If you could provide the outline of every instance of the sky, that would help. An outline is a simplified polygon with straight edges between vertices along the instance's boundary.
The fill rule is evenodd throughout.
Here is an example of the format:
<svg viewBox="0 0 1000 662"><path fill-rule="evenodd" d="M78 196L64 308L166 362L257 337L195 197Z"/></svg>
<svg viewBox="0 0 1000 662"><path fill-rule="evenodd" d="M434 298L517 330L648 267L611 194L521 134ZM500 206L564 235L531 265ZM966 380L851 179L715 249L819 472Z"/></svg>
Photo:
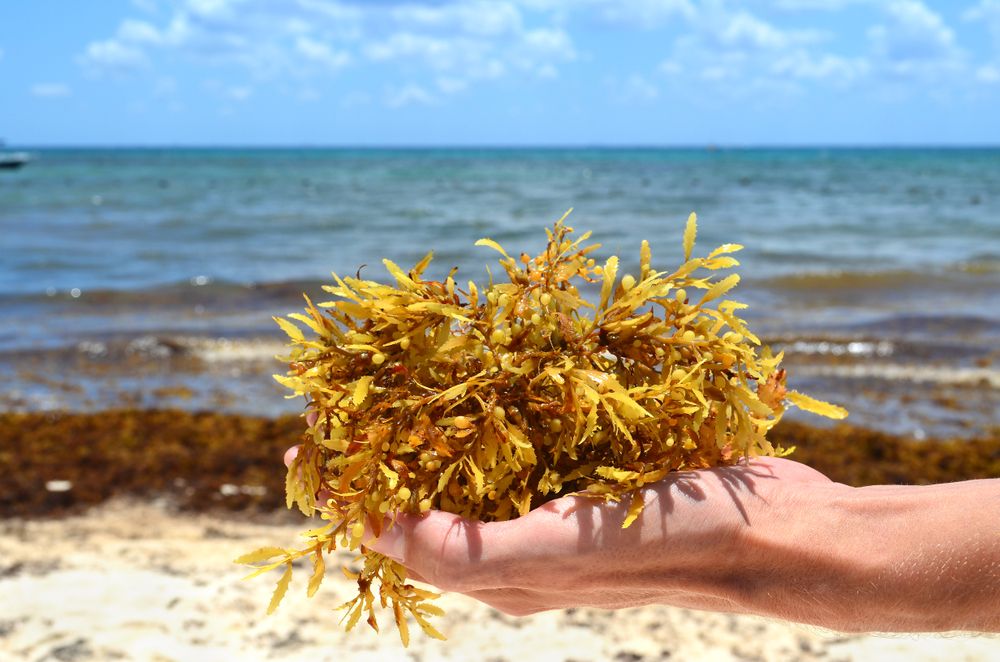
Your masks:
<svg viewBox="0 0 1000 662"><path fill-rule="evenodd" d="M1000 144L1000 0L925 2L918 0L511 0L457 2L369 0L105 0L99 2L7 0L0 5L0 136L11 145L373 145L967 145Z"/></svg>

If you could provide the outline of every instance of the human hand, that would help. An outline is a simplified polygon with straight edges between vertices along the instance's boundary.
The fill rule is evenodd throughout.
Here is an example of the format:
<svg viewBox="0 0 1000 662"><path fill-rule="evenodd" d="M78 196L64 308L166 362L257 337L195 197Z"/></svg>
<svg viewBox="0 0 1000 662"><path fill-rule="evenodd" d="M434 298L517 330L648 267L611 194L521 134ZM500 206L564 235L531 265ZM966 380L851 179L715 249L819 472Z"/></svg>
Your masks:
<svg viewBox="0 0 1000 662"><path fill-rule="evenodd" d="M514 520L488 523L472 521L438 510L419 515L397 514L391 526L382 525L380 538L367 538L364 545L401 563L415 579L447 591L463 593L510 615L525 615L551 609L575 607L623 608L655 603L719 611L745 611L740 599L747 553L747 538L762 509L789 496L777 497L778 487L793 492L819 484L831 484L828 478L803 464L779 458L759 458L733 466L675 473L642 490L645 506L639 517L626 529L622 529L631 497L615 502L580 496L568 496L547 503ZM284 456L288 466L299 449L293 446ZM308 423L313 424L315 414L310 412Z"/></svg>
<svg viewBox="0 0 1000 662"><path fill-rule="evenodd" d="M421 515L397 514L392 526L382 525L379 538L365 538L365 545L402 563L414 579L467 595L514 616L567 607L623 608L654 603L733 613L753 613L850 632L906 632L963 630L1000 632L1000 615L995 608L1000 579L1000 546L996 542L996 515L1000 510L1000 481L993 479L927 486L874 486L856 489L832 481L804 464L780 458L758 458L734 466L676 473L642 490L646 508L630 527L622 530L630 498L614 503L570 495L550 502L513 521L479 523L437 510ZM285 460L289 463L296 450L290 448Z"/></svg>
<svg viewBox="0 0 1000 662"><path fill-rule="evenodd" d="M747 536L760 510L767 505L762 492L775 492L768 483L807 487L811 483L830 483L826 477L800 463L774 458L763 458L736 466L678 473L643 489L645 508L637 520L622 530L630 499L610 504L593 498L570 496L551 501L515 520L489 523L474 522L446 512L431 511L423 515L398 514L392 527L383 527L381 536L366 543L370 548L402 563L414 578L447 591L463 593L510 615L525 615L546 610L573 607L623 608L655 603L719 611L745 611L739 600Z"/></svg>

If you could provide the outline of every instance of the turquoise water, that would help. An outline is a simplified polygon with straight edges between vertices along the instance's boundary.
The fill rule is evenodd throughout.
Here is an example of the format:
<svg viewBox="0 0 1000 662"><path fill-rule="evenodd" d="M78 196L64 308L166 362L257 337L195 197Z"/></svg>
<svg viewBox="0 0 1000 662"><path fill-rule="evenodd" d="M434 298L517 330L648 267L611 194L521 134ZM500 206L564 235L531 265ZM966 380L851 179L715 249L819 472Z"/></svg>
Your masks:
<svg viewBox="0 0 1000 662"><path fill-rule="evenodd" d="M330 270L352 271L385 255L404 262L418 259L425 248L434 247L440 259L477 273L492 256L469 245L485 233L519 248L539 245L540 229L573 206L576 225L594 230L609 248L629 256L646 237L666 262L677 261L680 229L689 211L699 212L703 246L732 240L746 245L744 273L756 277L821 272L948 269L979 265L995 270L1000 261L1000 150L404 150L83 150L37 152L38 162L0 178L0 210L6 256L0 268L0 293L39 294L48 288L129 290L182 282L199 276L236 283L325 278Z"/></svg>
<svg viewBox="0 0 1000 662"><path fill-rule="evenodd" d="M572 225L593 231L605 255L619 254L626 268L636 265L640 240L651 241L655 263L666 269L679 262L681 233L689 211L700 215L698 244L703 251L725 242L744 243L741 297L752 304L750 318L770 339L786 348L804 383L865 404L857 395L859 382L915 385L944 383L984 412L997 404L993 358L1000 334L1000 149L868 149L722 150L616 149L370 150L271 149L265 150L176 149L172 150L37 150L35 161L21 171L0 172L0 363L12 375L23 374L25 357L34 357L34 371L105 358L108 370L154 345L175 358L197 344L227 342L232 349L276 339L269 315L296 309L301 290L315 290L332 270L381 278L383 256L406 265L433 248L440 271L457 265L467 278L483 279L492 252L471 245L487 235L515 251L539 249L544 228L573 206ZM7 401L18 407L74 406L72 397L22 381L9 388ZM975 419L997 424L992 411Z"/></svg>

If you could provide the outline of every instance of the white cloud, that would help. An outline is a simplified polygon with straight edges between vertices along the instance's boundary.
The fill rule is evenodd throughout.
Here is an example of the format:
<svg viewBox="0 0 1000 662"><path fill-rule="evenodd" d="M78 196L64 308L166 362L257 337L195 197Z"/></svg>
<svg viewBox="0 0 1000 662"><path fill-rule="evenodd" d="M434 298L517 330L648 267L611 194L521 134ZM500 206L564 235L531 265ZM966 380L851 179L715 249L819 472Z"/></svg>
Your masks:
<svg viewBox="0 0 1000 662"><path fill-rule="evenodd" d="M383 78L419 82L424 91L454 89L457 81L466 86L508 75L557 76L558 66L578 58L572 39L550 16L533 16L530 26L517 0L472 0L465 2L350 3L336 0L296 0L280 3L270 0L175 0L174 4L158 3L158 14L123 20L111 37L90 43L79 59L91 72L123 72L149 66L155 70L167 61L188 60L200 65L243 68L255 81L291 77L303 82L318 75L329 75L354 66L387 65ZM399 81L392 97L416 100L419 96Z"/></svg>
<svg viewBox="0 0 1000 662"><path fill-rule="evenodd" d="M381 61L405 58L420 58L433 68L440 69L452 68L457 62L457 58L461 55L458 51L464 46L474 49L482 49L473 43L464 43L457 41L453 41L407 32L398 32L383 41L371 43L365 48L365 54L372 60Z"/></svg>
<svg viewBox="0 0 1000 662"><path fill-rule="evenodd" d="M751 89L763 93L797 93L801 84L834 80L842 83L851 81L867 72L867 66L863 59L845 57L817 51L817 45L824 41L825 35L817 30L779 27L743 9L729 11L722 3L716 2L707 5L692 24L692 30L676 40L669 56L660 63L659 71L671 78L700 85L704 93L717 93L727 97L745 97Z"/></svg>
<svg viewBox="0 0 1000 662"><path fill-rule="evenodd" d="M959 72L965 82L987 80L1000 63L1000 0L967 0L972 6L962 16L968 21L983 21L994 30L998 56L971 67L954 31L926 0L778 0L752 3L729 0L402 0L375 2L344 0L132 0L144 13L120 22L106 38L89 43L78 60L90 71L123 73L146 69L151 78L169 73L173 62L240 70L255 90L267 80L289 81L290 95L344 99L344 93L326 87L341 71L371 69L369 100L396 106L435 103L503 77L538 80L556 78L571 63L603 56L639 78L621 72L615 79L617 92L638 99L660 94L665 80L701 85L704 93L738 91L800 92L813 85L847 86L873 77L943 81ZM639 61L650 51L644 46L614 54L593 51L608 42L596 39L581 46L579 34L593 34L595 23L623 29L658 30L666 45L655 56L661 63ZM862 6L872 24L868 32L854 20L863 10L851 11L852 31L868 36L867 50L836 51L833 35L846 36L844 24L822 13Z"/></svg>
<svg viewBox="0 0 1000 662"><path fill-rule="evenodd" d="M517 0L518 4L531 11L548 13L557 23L565 23L571 13L589 14L590 19L617 26L647 30L659 28L675 19L694 19L698 12L695 0Z"/></svg>
<svg viewBox="0 0 1000 662"><path fill-rule="evenodd" d="M680 75L684 70L683 65L679 62L671 59L667 59L660 63L659 70L668 75L673 76Z"/></svg>
<svg viewBox="0 0 1000 662"><path fill-rule="evenodd" d="M90 43L79 59L88 69L98 72L109 69L124 70L119 60L131 59L133 63L153 64L169 51L180 57L210 65L236 65L244 68L256 78L276 77L280 75L301 75L301 65L321 65L319 70L330 72L345 66L349 60L347 49L333 47L333 42L346 42L357 34L360 11L335 2L316 0L299 0L295 3L275 3L268 0L181 0L174 6L170 16L159 22L131 19L122 20L112 38Z"/></svg>
<svg viewBox="0 0 1000 662"><path fill-rule="evenodd" d="M675 18L693 18L696 14L696 10L693 4L688 0L633 0L629 1L615 0L602 0L595 3L601 5L600 15L606 20L613 23L621 23L642 28L650 29L659 27L668 21Z"/></svg>
<svg viewBox="0 0 1000 662"><path fill-rule="evenodd" d="M416 29L428 29L457 31L462 33L492 37L521 32L523 25L520 10L514 5L507 2L485 1L477 1L468 3L460 3L428 6L415 4L404 5L393 10L392 17L401 25L406 25Z"/></svg>
<svg viewBox="0 0 1000 662"><path fill-rule="evenodd" d="M401 88L389 90L386 95L385 101L386 105L392 108L399 108L412 105L431 105L436 103L437 99L422 87L418 85L410 83L403 86Z"/></svg>
<svg viewBox="0 0 1000 662"><path fill-rule="evenodd" d="M72 92L69 86L63 83L53 83L38 83L33 85L30 90L32 95L41 98L62 98L71 96Z"/></svg>
<svg viewBox="0 0 1000 662"><path fill-rule="evenodd" d="M245 101L251 97L253 93L253 89L248 86L229 86L225 91L226 96L232 100L240 102Z"/></svg>
<svg viewBox="0 0 1000 662"><path fill-rule="evenodd" d="M828 80L844 83L850 82L867 74L870 68L868 61L864 58L857 57L853 58L843 57L827 53L816 56L804 51L796 51L775 60L771 68L772 72L779 76L786 76L799 79Z"/></svg>
<svg viewBox="0 0 1000 662"><path fill-rule="evenodd" d="M131 0L131 5L144 12L154 14L158 12L159 8L157 2L154 0Z"/></svg>
<svg viewBox="0 0 1000 662"><path fill-rule="evenodd" d="M545 64L540 66L536 69L535 74L538 78L545 79L553 79L558 78L559 74L558 68L551 64Z"/></svg>
<svg viewBox="0 0 1000 662"><path fill-rule="evenodd" d="M210 92L224 101L241 103L246 101L252 97L254 93L254 89L250 86L246 85L234 85L225 83L212 79L204 82L203 87Z"/></svg>
<svg viewBox="0 0 1000 662"><path fill-rule="evenodd" d="M188 6L193 13L208 17L216 17L231 16L233 6L239 4L239 0L188 0Z"/></svg>
<svg viewBox="0 0 1000 662"><path fill-rule="evenodd" d="M943 83L968 73L966 52L958 45L955 33L940 16L919 0L891 0L883 3L870 3L871 10L880 12L880 20L867 31L869 51L851 54L832 52L827 46L829 34L813 29L800 29L768 22L744 9L729 10L719 1L707 3L690 33L678 38L670 54L660 63L660 71L674 78L699 80L708 84L708 88L723 95L736 96L751 88L781 93L800 93L807 86L823 85L848 86L875 76L901 81L912 78L927 82ZM838 10L852 3L848 0L781 0L781 9ZM999 4L1000 0L982 0L981 5Z"/></svg>
<svg viewBox="0 0 1000 662"><path fill-rule="evenodd" d="M963 52L956 44L953 30L947 26L942 18L918 0L894 0L884 7L888 20L888 25L875 25L868 33L875 55L880 61L883 70L888 74L901 77L918 76L931 77L954 71L962 66Z"/></svg>
<svg viewBox="0 0 1000 662"><path fill-rule="evenodd" d="M969 22L977 22L984 23L992 36L995 55L1000 59L1000 0L980 0L979 3L965 11L962 16L963 20Z"/></svg>
<svg viewBox="0 0 1000 662"><path fill-rule="evenodd" d="M993 65L985 65L978 68L976 72L976 79L981 82L989 84L993 84L1000 83L1000 67Z"/></svg>
<svg viewBox="0 0 1000 662"><path fill-rule="evenodd" d="M659 95L659 88L639 73L633 73L629 75L615 92L618 100L624 102L647 102L655 100Z"/></svg>
<svg viewBox="0 0 1000 662"><path fill-rule="evenodd" d="M334 0L298 0L296 4L288 3L284 8L286 13L291 12L296 5L304 10L308 14L317 19L324 19L333 21L342 27L347 26L351 29L363 19L363 10L359 7L350 5Z"/></svg>
<svg viewBox="0 0 1000 662"><path fill-rule="evenodd" d="M964 11L962 16L963 20L969 21L984 20L992 22L1000 20L1000 0L980 0L980 2Z"/></svg>
<svg viewBox="0 0 1000 662"><path fill-rule="evenodd" d="M815 10L830 11L835 11L843 9L851 5L869 2L871 0L776 0L774 6L779 9L793 11Z"/></svg>
<svg viewBox="0 0 1000 662"><path fill-rule="evenodd" d="M780 30L772 25L761 20L743 10L727 17L719 31L713 33L721 44L729 48L742 49L782 49L797 38L794 35Z"/></svg>
<svg viewBox="0 0 1000 662"><path fill-rule="evenodd" d="M462 80L466 84L476 81L495 79L513 72L529 73L542 78L551 78L558 75L557 64L574 60L577 55L571 39L565 31L555 28L534 28L493 40L466 33L427 33L404 30L395 32L382 39L372 41L363 48L365 56L375 62L391 62L412 74L416 65L426 67L437 76Z"/></svg>
<svg viewBox="0 0 1000 662"><path fill-rule="evenodd" d="M118 32L118 38L124 41L133 42L137 44L157 44L162 43L164 39L159 30L149 23L137 20L127 19L120 26Z"/></svg>
<svg viewBox="0 0 1000 662"><path fill-rule="evenodd" d="M993 40L993 60L976 68L975 78L979 82L990 84L1000 82L1000 0L980 0L980 2L964 12L961 19L968 22L984 23Z"/></svg>
<svg viewBox="0 0 1000 662"><path fill-rule="evenodd" d="M540 78L556 78L559 72L556 65L576 60L578 56L570 36L564 30L556 28L540 28L523 32L520 42L505 52L503 59L516 69L533 74Z"/></svg>
<svg viewBox="0 0 1000 662"><path fill-rule="evenodd" d="M527 49L540 56L551 56L563 60L573 60L577 56L570 36L563 29L539 29L528 31L523 35L522 48Z"/></svg>
<svg viewBox="0 0 1000 662"><path fill-rule="evenodd" d="M125 73L144 68L149 65L149 60L141 49L125 44L113 39L90 43L79 59L80 63L89 71L96 74L109 73Z"/></svg>
<svg viewBox="0 0 1000 662"><path fill-rule="evenodd" d="M336 70L346 66L351 62L351 57L349 53L345 51L335 51L328 44L305 36L301 36L296 39L296 50L307 59L318 63L331 70Z"/></svg>
<svg viewBox="0 0 1000 662"><path fill-rule="evenodd" d="M444 94L455 94L463 91L468 88L468 82L460 78L440 77L436 81L437 88Z"/></svg>

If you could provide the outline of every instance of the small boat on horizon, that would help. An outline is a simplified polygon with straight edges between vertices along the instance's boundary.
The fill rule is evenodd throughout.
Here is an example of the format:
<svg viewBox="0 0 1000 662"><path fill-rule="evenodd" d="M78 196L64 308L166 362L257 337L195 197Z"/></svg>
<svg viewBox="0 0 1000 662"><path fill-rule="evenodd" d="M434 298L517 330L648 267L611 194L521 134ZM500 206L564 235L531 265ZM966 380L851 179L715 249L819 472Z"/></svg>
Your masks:
<svg viewBox="0 0 1000 662"><path fill-rule="evenodd" d="M4 146L4 142L0 139L0 169L16 169L20 168L32 160L31 153L21 151L17 152L5 152L1 150Z"/></svg>

